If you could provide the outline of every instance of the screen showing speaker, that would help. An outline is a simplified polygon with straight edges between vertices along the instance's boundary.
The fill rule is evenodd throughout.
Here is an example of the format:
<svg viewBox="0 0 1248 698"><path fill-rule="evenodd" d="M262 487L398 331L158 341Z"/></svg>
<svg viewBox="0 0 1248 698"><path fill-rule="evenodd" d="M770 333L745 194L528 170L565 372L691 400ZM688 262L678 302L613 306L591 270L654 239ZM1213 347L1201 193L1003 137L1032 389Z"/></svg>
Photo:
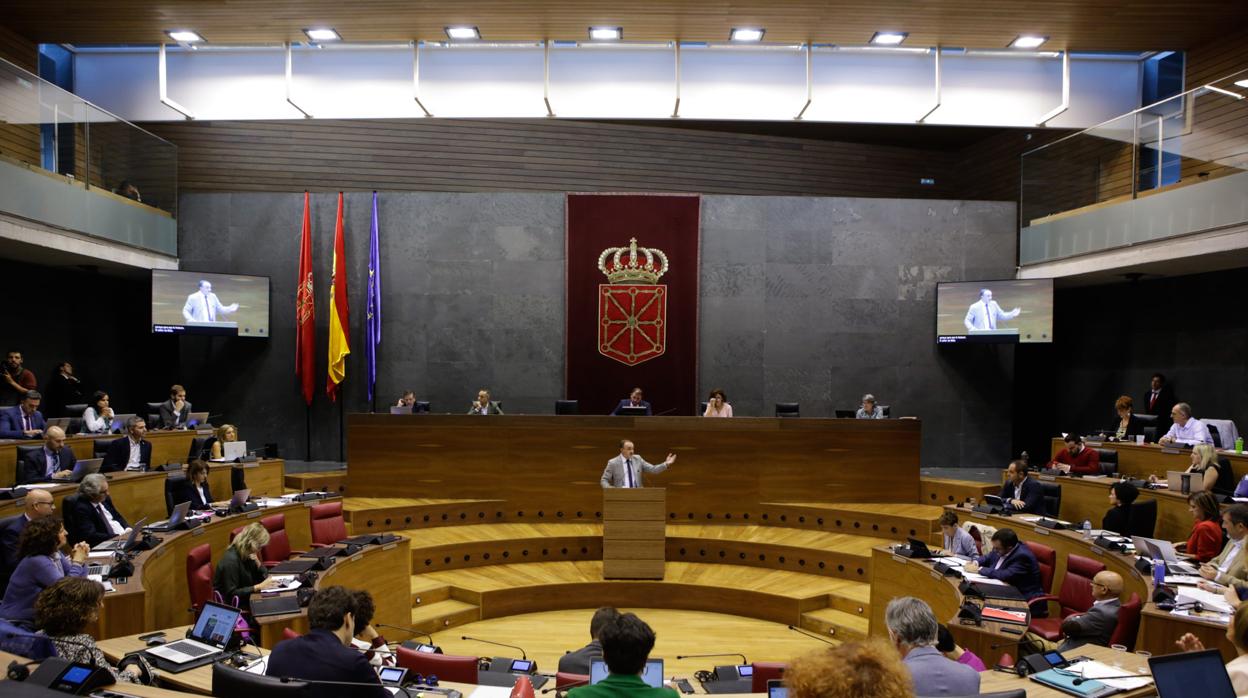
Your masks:
<svg viewBox="0 0 1248 698"><path fill-rule="evenodd" d="M938 283L936 301L937 308L936 327L937 342L941 344L972 343L1047 343L1053 342L1053 279L1037 279L1033 280L999 280Z"/></svg>
<svg viewBox="0 0 1248 698"><path fill-rule="evenodd" d="M153 270L151 274L152 330L154 334L194 334L268 338L270 321L269 305L270 283L267 277L187 271Z"/></svg>

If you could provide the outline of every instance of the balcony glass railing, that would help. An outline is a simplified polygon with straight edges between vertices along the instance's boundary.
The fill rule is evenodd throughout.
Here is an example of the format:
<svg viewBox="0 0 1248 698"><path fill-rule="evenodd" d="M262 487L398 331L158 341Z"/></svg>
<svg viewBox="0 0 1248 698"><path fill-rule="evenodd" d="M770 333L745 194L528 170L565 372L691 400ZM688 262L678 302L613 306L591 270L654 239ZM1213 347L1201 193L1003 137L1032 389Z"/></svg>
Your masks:
<svg viewBox="0 0 1248 698"><path fill-rule="evenodd" d="M13 64L0 60L0 160L63 177L84 188L112 192L175 216L177 201L177 149L175 145L115 116Z"/></svg>
<svg viewBox="0 0 1248 698"><path fill-rule="evenodd" d="M1118 215L1111 222L1106 216L1084 216L1119 204L1231 177L1248 170L1248 69L1049 143L1024 154L1021 161L1020 226L1020 261L1025 264L1129 245L1196 230L1179 226L1158 226L1152 206L1133 207L1140 219ZM1237 212L1216 211L1210 220L1220 226L1248 221L1248 207L1240 207ZM1079 239L1080 229L1070 220L1079 215L1087 235ZM1243 191L1238 183L1222 181L1227 191Z"/></svg>

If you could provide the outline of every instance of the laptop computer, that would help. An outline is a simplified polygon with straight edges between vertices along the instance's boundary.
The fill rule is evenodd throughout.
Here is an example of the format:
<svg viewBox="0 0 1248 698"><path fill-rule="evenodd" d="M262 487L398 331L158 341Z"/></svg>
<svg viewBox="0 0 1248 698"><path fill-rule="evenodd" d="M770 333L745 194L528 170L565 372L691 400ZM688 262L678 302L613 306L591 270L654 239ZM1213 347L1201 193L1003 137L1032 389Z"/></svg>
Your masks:
<svg viewBox="0 0 1248 698"><path fill-rule="evenodd" d="M83 459L76 461L75 466L68 478L53 478L52 482L81 482L87 475L91 474L98 473L102 466L103 458L93 458L91 459Z"/></svg>
<svg viewBox="0 0 1248 698"><path fill-rule="evenodd" d="M210 414L206 412L192 412L188 415L187 424L188 427L194 427L207 424Z"/></svg>
<svg viewBox="0 0 1248 698"><path fill-rule="evenodd" d="M222 452L223 460L228 461L245 458L247 454L247 441L235 441L233 442L222 442Z"/></svg>
<svg viewBox="0 0 1248 698"><path fill-rule="evenodd" d="M1217 648L1202 651L1179 653L1150 657L1148 661L1159 698L1186 698L1199 695L1203 698L1233 698L1236 693Z"/></svg>
<svg viewBox="0 0 1248 698"><path fill-rule="evenodd" d="M115 433L120 433L124 431L126 422L129 418L137 416L132 413L130 414L114 414L111 426L111 431ZM150 429L154 425L148 425Z"/></svg>
<svg viewBox="0 0 1248 698"><path fill-rule="evenodd" d="M834 410L834 414L835 418L840 419L851 419L856 417L856 411L852 410L841 410L837 409L839 410Z"/></svg>
<svg viewBox="0 0 1248 698"><path fill-rule="evenodd" d="M1184 471L1167 471L1167 478L1168 488L1172 493L1186 494L1197 493L1204 490L1204 484L1203 475L1196 473L1188 473ZM1187 480L1187 488L1184 487L1184 480Z"/></svg>
<svg viewBox="0 0 1248 698"><path fill-rule="evenodd" d="M186 518L192 503L189 500L175 505L170 517L166 520L155 523L146 527L149 531L164 532L171 531L182 525Z"/></svg>
<svg viewBox="0 0 1248 698"><path fill-rule="evenodd" d="M1180 559L1172 543L1164 540L1132 536L1132 540L1138 555L1146 555L1150 558L1160 558L1166 563L1167 571L1171 571L1191 575L1198 574L1198 566Z"/></svg>
<svg viewBox="0 0 1248 698"><path fill-rule="evenodd" d="M230 513L235 513L243 510L247 506L250 494L250 489L235 490L229 502L225 508L213 508L214 514L220 516L224 516Z"/></svg>
<svg viewBox="0 0 1248 698"><path fill-rule="evenodd" d="M647 660L641 676L644 682L652 688L661 688L663 684L663 660L651 658ZM609 671L604 660L598 659L590 661L590 685L594 685L600 682L609 675Z"/></svg>
<svg viewBox="0 0 1248 698"><path fill-rule="evenodd" d="M142 533L144 525L147 519L144 517L134 524L127 538L123 541L114 539L102 542L93 547L92 550L98 551L111 550L115 550L128 551L133 549Z"/></svg>
<svg viewBox="0 0 1248 698"><path fill-rule="evenodd" d="M389 409L391 415L412 414L414 409L410 406L391 406Z"/></svg>
<svg viewBox="0 0 1248 698"><path fill-rule="evenodd" d="M55 426L67 431L74 418L65 418L50 418L46 419L46 427L51 427Z"/></svg>
<svg viewBox="0 0 1248 698"><path fill-rule="evenodd" d="M773 679L767 682L767 688L768 698L787 698L787 687L784 685L782 680Z"/></svg>
<svg viewBox="0 0 1248 698"><path fill-rule="evenodd" d="M175 673L211 663L225 654L225 650L233 636L235 626L241 614L241 609L207 601L187 639L143 650L145 654L156 659L158 668Z"/></svg>

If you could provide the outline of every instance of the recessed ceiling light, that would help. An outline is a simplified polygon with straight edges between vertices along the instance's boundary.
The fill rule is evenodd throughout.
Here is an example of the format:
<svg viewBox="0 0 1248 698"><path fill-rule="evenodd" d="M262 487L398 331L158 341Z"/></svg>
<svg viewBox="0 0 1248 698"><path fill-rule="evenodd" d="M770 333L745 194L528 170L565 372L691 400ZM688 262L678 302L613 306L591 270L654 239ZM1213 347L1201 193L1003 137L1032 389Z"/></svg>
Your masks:
<svg viewBox="0 0 1248 698"><path fill-rule="evenodd" d="M190 30L172 30L165 33L173 40L180 43L195 43L205 41L200 34Z"/></svg>
<svg viewBox="0 0 1248 698"><path fill-rule="evenodd" d="M449 39L460 40L480 39L480 32L476 26L446 26L445 31Z"/></svg>
<svg viewBox="0 0 1248 698"><path fill-rule="evenodd" d="M870 44L879 45L895 46L900 44L908 37L908 33L904 32L877 32L871 37Z"/></svg>
<svg viewBox="0 0 1248 698"><path fill-rule="evenodd" d="M732 28L730 34L730 40L738 42L756 42L761 41L765 33L765 29L761 28Z"/></svg>
<svg viewBox="0 0 1248 698"><path fill-rule="evenodd" d="M589 38L595 40L618 40L622 39L622 27L596 26L598 27L589 27Z"/></svg>
<svg viewBox="0 0 1248 698"><path fill-rule="evenodd" d="M1024 35L1020 35L1010 43L1009 47L1019 49L1032 49L1037 48L1047 42L1048 36Z"/></svg>
<svg viewBox="0 0 1248 698"><path fill-rule="evenodd" d="M341 37L335 29L327 27L319 27L317 28L307 28L303 30L305 34L310 40L322 42L327 41L339 41Z"/></svg>

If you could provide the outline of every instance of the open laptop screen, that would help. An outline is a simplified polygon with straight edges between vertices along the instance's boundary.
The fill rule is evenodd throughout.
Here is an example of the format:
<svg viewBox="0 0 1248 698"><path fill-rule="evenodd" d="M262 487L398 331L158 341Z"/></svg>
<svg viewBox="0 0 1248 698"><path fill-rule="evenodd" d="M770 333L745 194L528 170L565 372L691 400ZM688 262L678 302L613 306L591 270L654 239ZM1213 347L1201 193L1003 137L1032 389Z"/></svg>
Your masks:
<svg viewBox="0 0 1248 698"><path fill-rule="evenodd" d="M1187 698L1194 695L1203 698L1233 698L1236 694L1218 650L1210 650L1173 654L1149 658L1149 664L1160 698Z"/></svg>
<svg viewBox="0 0 1248 698"><path fill-rule="evenodd" d="M661 688L663 684L663 659L648 659L642 675L643 682L654 688ZM590 685L597 684L608 676L609 672L604 660L591 660Z"/></svg>
<svg viewBox="0 0 1248 698"><path fill-rule="evenodd" d="M192 638L204 643L223 648L228 644L232 636L235 625L241 613L239 609L215 603L208 602L198 618L192 633Z"/></svg>

